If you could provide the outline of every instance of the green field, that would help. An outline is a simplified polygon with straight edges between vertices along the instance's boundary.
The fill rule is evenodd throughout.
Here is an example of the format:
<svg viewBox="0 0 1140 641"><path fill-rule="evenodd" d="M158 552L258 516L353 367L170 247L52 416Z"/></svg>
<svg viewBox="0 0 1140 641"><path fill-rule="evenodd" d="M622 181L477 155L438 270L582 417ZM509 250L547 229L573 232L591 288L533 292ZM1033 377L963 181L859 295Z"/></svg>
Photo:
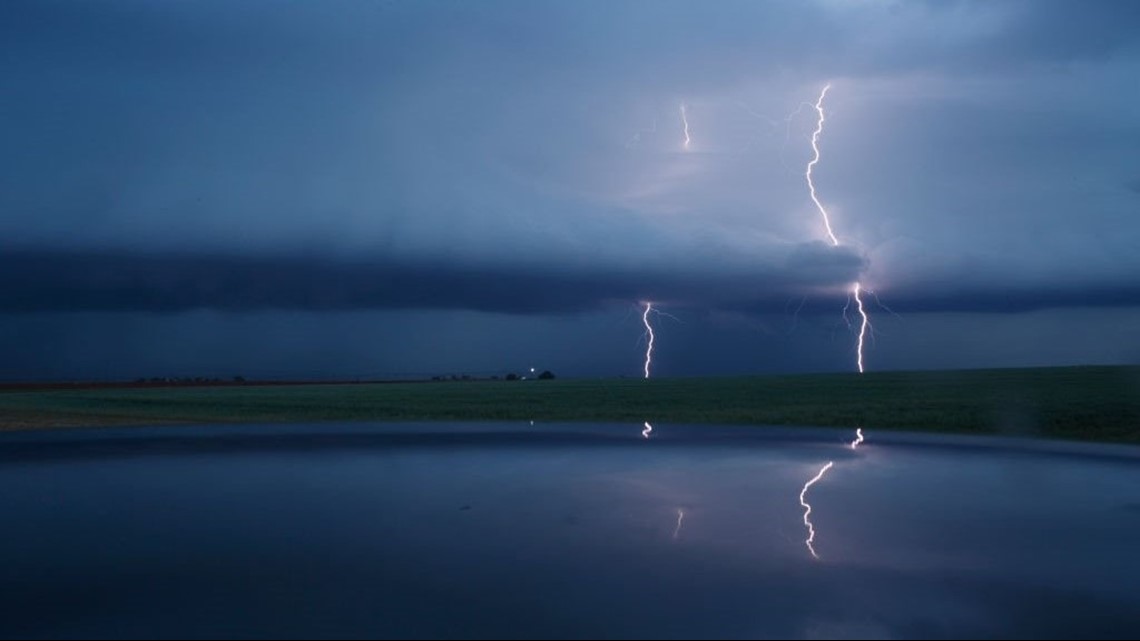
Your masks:
<svg viewBox="0 0 1140 641"><path fill-rule="evenodd" d="M487 420L590 421L828 426L1018 435L1140 443L1140 367L1073 367L1057 368L714 378L504 381L266 386L58 389L0 391L0 429L28 429L69 426L186 423L396 420Z"/></svg>

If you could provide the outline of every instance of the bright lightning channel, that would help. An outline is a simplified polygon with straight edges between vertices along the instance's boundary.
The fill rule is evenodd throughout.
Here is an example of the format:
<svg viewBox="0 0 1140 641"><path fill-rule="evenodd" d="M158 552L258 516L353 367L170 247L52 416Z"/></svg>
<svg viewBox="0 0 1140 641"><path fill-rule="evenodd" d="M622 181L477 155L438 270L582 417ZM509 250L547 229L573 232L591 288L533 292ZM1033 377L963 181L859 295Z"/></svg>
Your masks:
<svg viewBox="0 0 1140 641"><path fill-rule="evenodd" d="M647 342L647 346L644 363L644 379L650 378L650 369L655 337L652 327L649 321L649 315L653 310L651 302L646 302L643 317L643 323L646 330Z"/></svg>
<svg viewBox="0 0 1140 641"><path fill-rule="evenodd" d="M861 444L865 441L861 428L857 428L856 433L856 438L850 443L850 447L854 450Z"/></svg>
<svg viewBox="0 0 1140 641"><path fill-rule="evenodd" d="M813 152L813 158L808 162L805 174L811 198L822 217L828 238L834 247L840 244L833 230L828 213L818 198L813 179L813 171L815 166L820 160L819 139L824 127L825 115L823 104L831 84L826 84L821 91L817 100L813 106L817 114L817 123L811 138L811 145ZM872 328L861 297L862 285L856 281L853 286L852 292L861 320L858 336L856 364L859 372L864 374L864 347L867 331Z"/></svg>
<svg viewBox="0 0 1140 641"><path fill-rule="evenodd" d="M680 104L680 113L682 121L684 137L683 148L685 151L689 150L691 142L690 130L687 115L687 106L683 103Z"/></svg>
<svg viewBox="0 0 1140 641"><path fill-rule="evenodd" d="M645 307L642 318L646 329L647 341L647 346L644 363L644 378L649 379L655 338L653 330L649 320L649 314L653 311L652 303L647 301ZM645 439L649 439L653 429L649 422L645 420L642 435Z"/></svg>
<svg viewBox="0 0 1140 641"><path fill-rule="evenodd" d="M684 517L684 513L683 509L679 508L677 510L677 519L675 529L672 538L677 541L679 535L682 528Z"/></svg>
<svg viewBox="0 0 1140 641"><path fill-rule="evenodd" d="M861 319L858 336L857 347L857 366L860 373L864 373L864 366L863 357L865 337L870 326L869 318L866 312L860 295L861 289L860 283L856 282L853 287L853 296Z"/></svg>
<svg viewBox="0 0 1140 641"><path fill-rule="evenodd" d="M800 504L805 509L803 521L808 531L808 536L805 540L805 544L811 554L815 559L819 559L819 555L815 551L813 544L815 536L815 529L810 519L811 507L805 500L808 489L822 478L834 463L829 461L820 470L817 474L804 485L800 493L799 498Z"/></svg>
<svg viewBox="0 0 1140 641"><path fill-rule="evenodd" d="M829 215L817 196L813 178L813 171L815 166L820 160L820 151L818 145L819 138L823 130L825 119L823 108L823 102L831 85L827 84L823 88L817 100L813 106L818 116L816 127L811 136L811 144L814 155L807 165L805 176L808 185L811 198L823 218L827 234L833 246L839 246L839 240L833 232L830 222Z"/></svg>

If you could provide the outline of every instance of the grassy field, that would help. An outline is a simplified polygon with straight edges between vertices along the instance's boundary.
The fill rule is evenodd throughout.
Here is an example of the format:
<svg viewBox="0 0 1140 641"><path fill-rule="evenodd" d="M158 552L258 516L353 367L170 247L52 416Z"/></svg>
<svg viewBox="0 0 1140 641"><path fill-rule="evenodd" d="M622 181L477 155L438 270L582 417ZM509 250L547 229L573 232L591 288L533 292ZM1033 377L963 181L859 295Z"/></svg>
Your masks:
<svg viewBox="0 0 1140 641"><path fill-rule="evenodd" d="M28 429L71 426L175 423L336 421L373 420L485 420L592 421L836 426L974 433L992 433L1140 443L1140 367L1076 367L1060 368L881 373L687 379L611 379L508 382L502 381L337 385L61 389L0 391L0 429Z"/></svg>

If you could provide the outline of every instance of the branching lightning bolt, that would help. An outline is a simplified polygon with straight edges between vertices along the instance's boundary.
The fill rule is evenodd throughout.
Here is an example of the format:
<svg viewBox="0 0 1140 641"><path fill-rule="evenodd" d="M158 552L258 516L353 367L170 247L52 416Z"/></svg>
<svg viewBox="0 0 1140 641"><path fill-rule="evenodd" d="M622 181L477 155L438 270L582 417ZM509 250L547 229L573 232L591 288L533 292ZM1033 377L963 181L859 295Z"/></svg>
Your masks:
<svg viewBox="0 0 1140 641"><path fill-rule="evenodd" d="M827 236L833 246L839 246L839 241L833 230L828 212L818 198L813 178L813 170L820 160L819 139L824 127L825 115L823 104L831 84L826 84L822 89L814 105L817 115L817 123L811 137L813 156L806 166L805 176L811 198L823 220ZM860 319L858 331L856 364L860 374L864 373L864 346L868 330L872 328L861 296L862 286L860 282L856 282L852 285L851 296L854 300ZM818 560L819 557L813 546L815 531L810 519L811 507L805 500L808 489L823 477L833 465L829 460L816 475L805 484L800 494L800 503L805 509L803 520L808 532L805 544L812 556ZM857 427L855 439L849 444L854 451L864 440L862 429ZM849 298L843 310L843 319L851 326L847 314L851 299Z"/></svg>
<svg viewBox="0 0 1140 641"><path fill-rule="evenodd" d="M801 491L799 497L800 504L805 509L803 521L808 531L808 535L805 540L805 544L811 554L814 558L819 559L819 555L815 551L813 544L815 536L815 529L810 519L811 507L806 501L806 494L809 488L820 480L833 465L835 463L828 461L813 478L806 482Z"/></svg>
<svg viewBox="0 0 1140 641"><path fill-rule="evenodd" d="M691 142L690 130L687 115L687 106L683 103L680 104L680 113L682 121L684 137L683 148L685 151L689 150Z"/></svg>
<svg viewBox="0 0 1140 641"><path fill-rule="evenodd" d="M650 378L650 369L655 338L653 330L649 320L649 315L653 310L651 302L646 302L644 312L642 316L644 325L646 330L647 342L647 346L644 363L644 379Z"/></svg>
<svg viewBox="0 0 1140 641"><path fill-rule="evenodd" d="M834 233L828 213L818 198L813 179L813 171L821 156L818 144L824 127L825 115L823 104L831 84L826 84L821 91L817 100L813 106L817 114L817 125L811 136L811 145L813 152L813 158L808 162L805 172L805 178L807 182L811 199L822 217L827 235L832 245L836 246L840 245L838 238ZM856 355L856 362L859 373L864 373L864 346L868 330L873 330L861 298L862 284L856 281L851 289L861 321L859 326ZM846 320L846 306L843 313Z"/></svg>
<svg viewBox="0 0 1140 641"><path fill-rule="evenodd" d="M778 128L782 122L785 134L780 149L780 157L781 165L786 169L788 169L784 156L787 146L791 138L792 125L794 120L804 108L814 108L813 104L805 101L800 103L795 109L781 120L777 120L760 113L752 109L743 103L737 103L741 108L753 117L766 121L770 127L774 129Z"/></svg>
<svg viewBox="0 0 1140 641"><path fill-rule="evenodd" d="M857 366L860 373L864 373L863 355L865 338L870 327L869 317L865 309L860 295L861 289L860 283L856 282L853 287L853 295L861 320L859 328L857 346Z"/></svg>

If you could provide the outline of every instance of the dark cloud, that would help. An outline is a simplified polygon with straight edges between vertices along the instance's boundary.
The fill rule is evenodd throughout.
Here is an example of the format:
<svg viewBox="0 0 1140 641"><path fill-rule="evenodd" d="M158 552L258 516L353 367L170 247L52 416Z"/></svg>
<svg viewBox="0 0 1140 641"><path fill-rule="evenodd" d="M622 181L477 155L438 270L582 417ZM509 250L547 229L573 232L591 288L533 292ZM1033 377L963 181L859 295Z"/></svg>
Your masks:
<svg viewBox="0 0 1140 641"><path fill-rule="evenodd" d="M525 321L645 299L736 318L749 327L806 297L801 314L833 314L854 278L880 289L884 302L899 312L1000 312L1137 306L1140 230L1135 218L1135 150L1140 138L1135 77L1140 73L1140 3L1039 0L891 2L630 1L607 5L551 1L300 2L203 0L199 2L14 0L0 3L0 136L6 147L0 165L0 309L25 327L36 312L55 314L58 338L78 312L303 310L324 313L381 310L471 310L526 315ZM814 121L802 104L832 80L817 184L846 249L828 248L802 178ZM680 103L692 121L692 149L681 148Z"/></svg>
<svg viewBox="0 0 1140 641"><path fill-rule="evenodd" d="M808 297L800 312L833 314L849 283L857 279L863 260L845 249L815 244L796 247L779 267L749 271L748 266L729 262L676 270L655 266L625 269L580 267L573 270L558 264L500 265L381 260L353 261L314 256L234 256L203 254L102 253L23 250L0 255L0 272L22 275L0 283L0 312L149 311L169 312L201 309L233 311L288 310L400 310L460 309L518 314L547 314L595 310L610 304L653 300L672 307L725 309L760 314L787 312L789 298ZM1047 308L1140 306L1140 283L1073 285L1050 287L1014 287L1001 283L916 287L892 290L884 302L898 312L1021 312Z"/></svg>
<svg viewBox="0 0 1140 641"><path fill-rule="evenodd" d="M1108 283L1097 282L1084 285L1077 283L1066 283L1053 286L1028 285L1012 286L1007 283L986 283L978 282L965 286L958 284L930 284L920 287L910 286L882 293L866 292L862 296L872 314L959 313L1012 314L1054 309L1077 308L1123 308L1140 306L1140 284L1134 282ZM837 308L833 298L809 298L799 308L801 313L834 314ZM758 304L754 303L736 308L754 313L765 313L776 311L776 299Z"/></svg>
<svg viewBox="0 0 1140 641"><path fill-rule="evenodd" d="M643 85L684 84L690 89L761 73L780 73L789 69L852 76L876 76L884 70L965 69L987 71L1018 65L1102 59L1137 47L1140 9L1124 0L1080 3L1046 0L857 3L724 1L711 4L692 0L638 0L607 7L583 7L553 0L482 3L442 0L414 3L335 0L325 3L250 1L239 4L210 0L175 6L144 0L108 0L98 3L14 0L0 9L0 33L8 47L32 61L73 64L79 54L85 65L112 64L127 72L242 71L257 67L288 75L302 70L330 74L372 72L382 77L411 79L408 74L435 74L457 64L490 61L528 75L558 74L633 80Z"/></svg>
<svg viewBox="0 0 1140 641"><path fill-rule="evenodd" d="M524 314L574 312L596 309L608 303L650 300L681 306L711 307L756 297L789 296L806 289L829 290L857 278L864 259L844 248L830 248L815 244L794 248L783 262L765 266L724 261L671 270L660 264L629 268L581 266L573 269L559 264L464 264L463 260L444 262L421 260L338 260L319 255L262 257L207 254L162 254L19 250L0 255L0 272L21 275L0 283L0 312L75 311L293 310L421 309L461 309Z"/></svg>
<svg viewBox="0 0 1140 641"><path fill-rule="evenodd" d="M1078 4L1065 0L1022 0L1014 6L1018 8L1008 23L1008 31L997 37L989 39L996 52L1017 54L1052 60L1073 60L1108 57L1123 51L1134 50L1140 43L1140 5L1126 0L1103 0ZM977 7L986 4L983 0L975 0Z"/></svg>

